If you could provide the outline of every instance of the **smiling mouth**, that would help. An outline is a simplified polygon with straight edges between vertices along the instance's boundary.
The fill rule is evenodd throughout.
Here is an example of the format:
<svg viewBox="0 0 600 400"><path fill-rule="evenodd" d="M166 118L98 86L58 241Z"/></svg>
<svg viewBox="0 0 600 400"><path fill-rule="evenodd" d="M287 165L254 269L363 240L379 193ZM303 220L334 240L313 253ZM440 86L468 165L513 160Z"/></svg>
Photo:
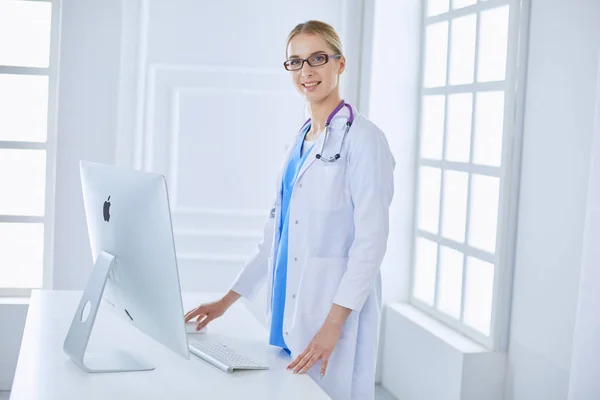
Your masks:
<svg viewBox="0 0 600 400"><path fill-rule="evenodd" d="M303 87L307 88L311 88L315 87L322 82L319 81L317 82L316 82L308 84L302 84Z"/></svg>

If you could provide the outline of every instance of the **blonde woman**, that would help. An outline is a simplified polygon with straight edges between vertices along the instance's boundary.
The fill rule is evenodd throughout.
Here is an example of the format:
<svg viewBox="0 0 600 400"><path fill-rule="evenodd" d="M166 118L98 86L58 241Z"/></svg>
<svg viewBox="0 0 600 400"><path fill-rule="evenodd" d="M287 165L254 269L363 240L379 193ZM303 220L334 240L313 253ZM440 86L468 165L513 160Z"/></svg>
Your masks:
<svg viewBox="0 0 600 400"><path fill-rule="evenodd" d="M303 374L307 373L334 399L373 399L381 308L381 286L380 265L386 249L389 223L389 206L393 196L393 172L395 164L384 133L341 98L339 88L340 78L346 67L341 41L331 25L318 21L309 21L296 26L288 36L284 67L288 70L294 86L303 97L310 113L310 118L295 136L278 176L275 203L265 227L263 239L232 285L230 290L220 301L201 305L186 314L186 322L196 318L200 329L223 314L241 295L252 299L266 280L268 287L268 313L270 324L270 344L280 347L291 355L290 372Z"/></svg>

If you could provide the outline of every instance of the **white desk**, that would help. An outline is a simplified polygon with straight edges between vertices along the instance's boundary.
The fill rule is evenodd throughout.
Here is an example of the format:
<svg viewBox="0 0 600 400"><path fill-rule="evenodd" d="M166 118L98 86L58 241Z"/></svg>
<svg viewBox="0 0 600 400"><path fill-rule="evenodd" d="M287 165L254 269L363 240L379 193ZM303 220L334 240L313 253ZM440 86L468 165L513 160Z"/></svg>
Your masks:
<svg viewBox="0 0 600 400"><path fill-rule="evenodd" d="M224 316L210 324L205 334L190 334L201 339L216 339L246 355L268 364L271 370L257 371L237 371L231 374L223 372L193 355L188 361L173 353L114 315L104 305L100 308L89 346L90 350L105 348L125 349L142 356L156 367L154 371L115 373L84 373L63 352L62 345L81 295L80 291L33 291L31 298L10 400L63 399L232 399L317 400L330 398L306 375L295 375L284 369L292 360L285 352L268 344L268 333L239 300ZM183 294L185 311L215 297L213 294Z"/></svg>

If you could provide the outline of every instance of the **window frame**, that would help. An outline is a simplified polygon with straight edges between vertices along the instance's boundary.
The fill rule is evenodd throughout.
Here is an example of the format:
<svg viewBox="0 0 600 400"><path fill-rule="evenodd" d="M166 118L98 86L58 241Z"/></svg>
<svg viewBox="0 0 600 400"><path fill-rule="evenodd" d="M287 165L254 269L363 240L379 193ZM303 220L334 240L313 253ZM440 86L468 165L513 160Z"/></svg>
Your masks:
<svg viewBox="0 0 600 400"><path fill-rule="evenodd" d="M418 109L413 200L412 241L410 261L410 275L409 302L422 311L493 351L507 350L514 257L515 251L517 218L525 92L530 0L479 0L476 4L455 10L451 9L453 0L449 0L449 11L431 17L427 16L428 1L422 3ZM472 164L475 112L471 115L470 148L469 161L465 164L446 161L448 95L459 93L473 93L472 107L476 107L476 94L491 90L502 90L504 94L504 112L502 138L502 155L500 168ZM499 200L496 239L496 252L493 254L470 247L467 242L470 214L472 173L499 177ZM479 48L480 13L500 6L509 5L506 72L504 81L477 83ZM494 275L489 337L460 321L464 316L467 256L474 256L481 260L491 262L494 266ZM460 244L442 236L441 230L444 189L444 172L450 170L468 172L466 228L464 243ZM473 84L449 85L452 35L452 20L466 15L477 14ZM436 309L439 287L440 244L463 253L463 261L460 317L456 319ZM428 160L421 157L421 124L423 101L426 95L445 95L444 124L441 160ZM446 63L446 85L438 88L424 88L426 34L428 25L448 20L448 29ZM423 165L439 168L441 174L438 225L438 234L418 230L420 169ZM438 245L435 271L434 305L430 305L414 296L416 261L416 244L419 237L432 241Z"/></svg>
<svg viewBox="0 0 600 400"><path fill-rule="evenodd" d="M42 283L41 289L51 289L53 285L53 257L55 218L56 165L57 132L58 110L58 92L61 19L61 0L16 0L20 1L31 1L51 4L50 41L49 63L48 67L0 66L0 75L8 74L19 75L35 75L48 76L48 99L47 136L45 142L0 141L0 149L30 149L46 151L46 167L44 216L16 216L0 215L0 222L17 223L44 223ZM0 297L29 297L33 288L20 288L5 286L0 286Z"/></svg>

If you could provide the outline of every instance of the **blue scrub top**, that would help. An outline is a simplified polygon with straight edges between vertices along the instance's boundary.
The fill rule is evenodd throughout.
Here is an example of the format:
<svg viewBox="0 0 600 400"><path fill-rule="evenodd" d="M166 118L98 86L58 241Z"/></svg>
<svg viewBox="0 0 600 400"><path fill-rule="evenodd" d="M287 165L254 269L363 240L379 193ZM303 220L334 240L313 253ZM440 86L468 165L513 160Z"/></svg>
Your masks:
<svg viewBox="0 0 600 400"><path fill-rule="evenodd" d="M289 354L291 353L284 340L283 333L283 318L285 303L287 274L288 250L289 205L293 189L300 170L307 157L313 145L302 153L302 147L304 143L304 138L306 134L310 129L310 124L308 127L296 144L282 179L282 189L281 223L279 228L280 238L278 250L274 270L273 284L271 301L272 309L272 313L269 344L276 346L281 347Z"/></svg>

